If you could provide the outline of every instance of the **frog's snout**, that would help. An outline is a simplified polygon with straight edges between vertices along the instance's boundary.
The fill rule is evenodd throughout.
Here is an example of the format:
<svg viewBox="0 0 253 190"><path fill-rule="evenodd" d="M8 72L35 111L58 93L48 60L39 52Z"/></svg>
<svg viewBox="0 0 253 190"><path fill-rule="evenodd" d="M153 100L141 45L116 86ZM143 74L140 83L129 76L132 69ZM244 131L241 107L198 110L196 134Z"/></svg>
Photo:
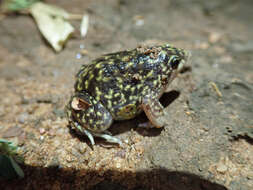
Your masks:
<svg viewBox="0 0 253 190"><path fill-rule="evenodd" d="M177 70L179 71L177 72L181 72L185 67L187 67L191 65L191 59L192 53L189 51L184 51L184 59L182 59L179 65Z"/></svg>

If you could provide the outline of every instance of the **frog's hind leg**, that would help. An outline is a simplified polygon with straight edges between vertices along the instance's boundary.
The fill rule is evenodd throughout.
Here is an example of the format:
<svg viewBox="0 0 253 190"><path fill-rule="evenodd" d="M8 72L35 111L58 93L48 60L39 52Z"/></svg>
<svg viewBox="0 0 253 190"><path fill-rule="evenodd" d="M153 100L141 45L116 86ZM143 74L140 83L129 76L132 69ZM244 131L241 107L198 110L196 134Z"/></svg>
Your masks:
<svg viewBox="0 0 253 190"><path fill-rule="evenodd" d="M104 139L108 142L113 143L117 143L118 144L122 147L123 144L122 144L121 140L108 134L93 133L92 133L94 136L99 137Z"/></svg>
<svg viewBox="0 0 253 190"><path fill-rule="evenodd" d="M95 143L92 133L87 130L79 125L77 122L73 122L75 123L72 123L72 125L75 125L75 129L79 129L78 130L82 135L84 133L89 139L92 145L92 146L96 144Z"/></svg>
<svg viewBox="0 0 253 190"><path fill-rule="evenodd" d="M161 103L160 103L158 98L151 93L150 95L146 95L142 100L142 108L150 121L152 125L146 124L141 124L138 126L143 127L148 127L150 128L154 126L157 128L165 127L166 123L164 109L164 108Z"/></svg>
<svg viewBox="0 0 253 190"><path fill-rule="evenodd" d="M104 131L106 134L95 133L85 129L86 128L81 127L77 122L71 124L76 126L74 127L77 129L78 129L81 134L85 134L89 139L93 147L95 144L94 138L93 136L102 138L106 140L108 142L112 143L116 143L120 145L122 147L123 144L122 144L121 140L115 137L113 137L109 131Z"/></svg>

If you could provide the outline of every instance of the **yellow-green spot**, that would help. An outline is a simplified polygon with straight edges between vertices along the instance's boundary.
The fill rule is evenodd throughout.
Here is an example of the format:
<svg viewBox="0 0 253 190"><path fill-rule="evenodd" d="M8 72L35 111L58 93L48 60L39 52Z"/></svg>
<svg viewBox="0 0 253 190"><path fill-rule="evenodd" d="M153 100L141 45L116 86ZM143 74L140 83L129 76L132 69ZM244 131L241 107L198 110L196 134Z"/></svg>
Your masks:
<svg viewBox="0 0 253 190"><path fill-rule="evenodd" d="M96 95L96 100L99 101L100 101L100 95Z"/></svg>
<svg viewBox="0 0 253 190"><path fill-rule="evenodd" d="M120 95L120 93L118 92L114 94L114 97L119 97Z"/></svg>
<svg viewBox="0 0 253 190"><path fill-rule="evenodd" d="M122 90L123 89L123 85L121 84L119 84L118 87Z"/></svg>
<svg viewBox="0 0 253 190"><path fill-rule="evenodd" d="M110 109L112 107L112 103L109 99L107 102L107 107Z"/></svg>
<svg viewBox="0 0 253 190"><path fill-rule="evenodd" d="M154 86L156 86L158 82L157 80L154 80L153 83Z"/></svg>
<svg viewBox="0 0 253 190"><path fill-rule="evenodd" d="M145 86L143 90L143 91L147 91L149 88L149 86Z"/></svg>
<svg viewBox="0 0 253 190"><path fill-rule="evenodd" d="M146 76L146 78L148 78L152 77L153 73L153 70L151 70Z"/></svg>
<svg viewBox="0 0 253 190"><path fill-rule="evenodd" d="M134 63L133 62L129 62L126 66L126 68L128 68L132 67Z"/></svg>
<svg viewBox="0 0 253 190"><path fill-rule="evenodd" d="M107 63L110 65L111 65L115 64L113 60L114 59L109 59L111 60Z"/></svg>
<svg viewBox="0 0 253 190"><path fill-rule="evenodd" d="M101 68L101 63L97 63L95 67L96 68Z"/></svg>
<svg viewBox="0 0 253 190"><path fill-rule="evenodd" d="M96 95L97 97L102 95L102 93L97 86L96 88L95 86Z"/></svg>
<svg viewBox="0 0 253 190"><path fill-rule="evenodd" d="M120 109L119 110L117 114L119 116L121 117L119 118L126 119L130 119L136 116L137 108L136 110L136 105L132 104L128 104L130 105L125 106Z"/></svg>
<svg viewBox="0 0 253 190"><path fill-rule="evenodd" d="M104 59L107 60L111 57L109 56L104 56Z"/></svg>
<svg viewBox="0 0 253 190"><path fill-rule="evenodd" d="M107 94L103 96L107 99L112 99L113 97L114 96L110 95Z"/></svg>
<svg viewBox="0 0 253 190"><path fill-rule="evenodd" d="M113 90L111 89L109 89L109 95L112 96L113 96Z"/></svg>
<svg viewBox="0 0 253 190"><path fill-rule="evenodd" d="M81 76L84 77L87 75L87 70L83 70Z"/></svg>
<svg viewBox="0 0 253 190"><path fill-rule="evenodd" d="M120 77L115 78L117 79L118 83L123 83L123 79Z"/></svg>
<svg viewBox="0 0 253 190"><path fill-rule="evenodd" d="M129 60L129 56L124 56L123 58L122 56L122 61L126 62L127 61Z"/></svg>
<svg viewBox="0 0 253 190"><path fill-rule="evenodd" d="M91 73L89 73L89 81L95 76Z"/></svg>
<svg viewBox="0 0 253 190"><path fill-rule="evenodd" d="M131 87L131 91L133 94L136 88L135 87Z"/></svg>
<svg viewBox="0 0 253 190"><path fill-rule="evenodd" d="M137 89L139 89L144 85L142 84L138 84L137 87Z"/></svg>
<svg viewBox="0 0 253 190"><path fill-rule="evenodd" d="M103 74L103 70L101 70L103 69L99 70L98 74L99 76Z"/></svg>
<svg viewBox="0 0 253 190"><path fill-rule="evenodd" d="M81 91L82 89L82 84L80 83L78 83L77 87L78 91Z"/></svg>
<svg viewBox="0 0 253 190"><path fill-rule="evenodd" d="M125 90L129 90L131 87L131 85L126 85Z"/></svg>
<svg viewBox="0 0 253 190"><path fill-rule="evenodd" d="M89 81L87 79L85 82L85 89L88 89L89 83Z"/></svg>
<svg viewBox="0 0 253 190"><path fill-rule="evenodd" d="M131 101L136 99L136 96L130 96L129 99Z"/></svg>
<svg viewBox="0 0 253 190"><path fill-rule="evenodd" d="M107 77L103 77L102 81L103 79L103 82L107 82L111 79Z"/></svg>

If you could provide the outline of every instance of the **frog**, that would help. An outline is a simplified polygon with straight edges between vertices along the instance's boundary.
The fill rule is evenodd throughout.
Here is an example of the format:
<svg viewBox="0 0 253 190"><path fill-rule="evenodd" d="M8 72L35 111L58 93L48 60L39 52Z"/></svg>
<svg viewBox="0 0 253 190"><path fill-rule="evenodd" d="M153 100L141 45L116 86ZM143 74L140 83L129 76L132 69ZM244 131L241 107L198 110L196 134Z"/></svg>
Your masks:
<svg viewBox="0 0 253 190"><path fill-rule="evenodd" d="M141 127L146 126L158 128L166 126L165 109L159 100L170 84L176 77L179 72L187 62L191 54L190 52L169 44L145 46L139 46L135 49L127 50L106 54L98 58L93 60L90 64L82 65L80 70L76 75L76 81L74 87L74 94L72 95L65 108L70 127L78 132L87 136L93 146L95 144L94 137L99 137L110 143L115 143L122 146L122 141L111 134L108 130L114 121L128 120L134 118L144 111L149 121L149 125L140 124Z"/></svg>

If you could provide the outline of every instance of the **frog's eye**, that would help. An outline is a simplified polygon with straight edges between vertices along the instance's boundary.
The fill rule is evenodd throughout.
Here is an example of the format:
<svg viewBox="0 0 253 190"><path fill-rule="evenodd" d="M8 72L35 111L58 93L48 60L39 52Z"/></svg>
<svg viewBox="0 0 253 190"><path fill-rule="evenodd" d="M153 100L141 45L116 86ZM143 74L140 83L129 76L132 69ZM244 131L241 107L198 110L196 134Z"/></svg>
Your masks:
<svg viewBox="0 0 253 190"><path fill-rule="evenodd" d="M180 63L180 59L178 57L174 57L170 60L170 64L172 68L173 69L177 69L177 68Z"/></svg>

